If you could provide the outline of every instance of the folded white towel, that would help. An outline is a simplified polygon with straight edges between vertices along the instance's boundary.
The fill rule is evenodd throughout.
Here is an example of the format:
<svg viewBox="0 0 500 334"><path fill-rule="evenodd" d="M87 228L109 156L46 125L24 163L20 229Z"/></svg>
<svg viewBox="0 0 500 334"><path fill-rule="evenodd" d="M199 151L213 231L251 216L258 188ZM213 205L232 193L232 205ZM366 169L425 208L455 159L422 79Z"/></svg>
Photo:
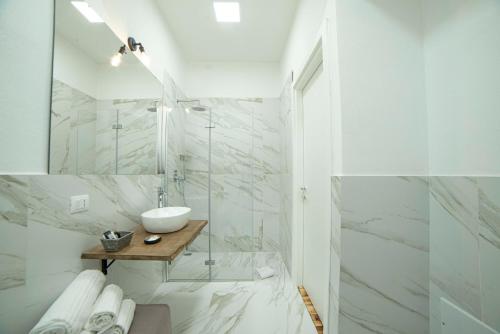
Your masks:
<svg viewBox="0 0 500 334"><path fill-rule="evenodd" d="M99 332L109 328L116 323L116 320L120 310L123 296L123 292L121 288L116 285L112 284L105 287L102 293L95 303L92 311L85 327L86 330Z"/></svg>
<svg viewBox="0 0 500 334"><path fill-rule="evenodd" d="M275 271L271 267L265 266L267 267L261 267L256 269L257 272L260 278L260 279L264 279L272 277L275 275Z"/></svg>
<svg viewBox="0 0 500 334"><path fill-rule="evenodd" d="M102 332L102 334L127 334L129 330L134 317L136 305L134 301L129 299L125 299L122 303L116 324L110 328Z"/></svg>
<svg viewBox="0 0 500 334"><path fill-rule="evenodd" d="M79 274L75 279L54 302L38 323L30 332L30 334L75 334L80 332L92 310L92 306L96 300L104 285L105 281L105 277L100 271L94 270L88 270Z"/></svg>

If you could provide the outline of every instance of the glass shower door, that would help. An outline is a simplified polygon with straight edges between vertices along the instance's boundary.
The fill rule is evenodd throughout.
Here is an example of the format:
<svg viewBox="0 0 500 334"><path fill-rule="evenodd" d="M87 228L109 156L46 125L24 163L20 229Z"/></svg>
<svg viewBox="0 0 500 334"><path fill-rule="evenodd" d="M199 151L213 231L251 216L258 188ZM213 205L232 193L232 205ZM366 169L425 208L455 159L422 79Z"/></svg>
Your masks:
<svg viewBox="0 0 500 334"><path fill-rule="evenodd" d="M253 224L253 194L254 188L253 167L253 111L250 104L242 100L228 99L213 99L202 102L211 105L213 122L211 149L211 237L212 280L253 280L254 237Z"/></svg>
<svg viewBox="0 0 500 334"><path fill-rule="evenodd" d="M186 206L192 208L192 220L208 220L209 224L183 255L170 265L168 272L169 280L198 280L221 281L252 280L254 269L254 241L253 193L254 189L253 128L253 111L249 102L231 99L209 99L196 102L197 107L181 105L173 107L168 118L168 137L167 182L169 206Z"/></svg>
<svg viewBox="0 0 500 334"><path fill-rule="evenodd" d="M210 110L186 110L186 106L177 103L176 99L170 98L169 112L167 125L168 129L167 169L166 184L169 206L185 206L192 209L191 220L209 220L209 188L210 116ZM168 268L168 280L173 281L209 281L211 276L210 257L210 242L209 225L202 232L186 250Z"/></svg>

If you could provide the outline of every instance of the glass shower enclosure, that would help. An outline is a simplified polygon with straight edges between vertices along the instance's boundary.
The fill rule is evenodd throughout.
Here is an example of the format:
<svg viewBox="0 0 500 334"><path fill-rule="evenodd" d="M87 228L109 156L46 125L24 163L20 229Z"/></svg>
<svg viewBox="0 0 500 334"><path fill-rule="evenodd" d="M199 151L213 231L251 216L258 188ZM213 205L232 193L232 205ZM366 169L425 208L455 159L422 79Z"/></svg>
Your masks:
<svg viewBox="0 0 500 334"><path fill-rule="evenodd" d="M253 138L253 114L247 110L242 110L240 104L221 99L189 100L176 98L168 114L168 139L167 168L165 180L169 206L186 206L192 209L192 220L206 220L210 222L199 237L172 263L167 265L168 281L225 281L254 280L254 228L253 201L254 179Z"/></svg>

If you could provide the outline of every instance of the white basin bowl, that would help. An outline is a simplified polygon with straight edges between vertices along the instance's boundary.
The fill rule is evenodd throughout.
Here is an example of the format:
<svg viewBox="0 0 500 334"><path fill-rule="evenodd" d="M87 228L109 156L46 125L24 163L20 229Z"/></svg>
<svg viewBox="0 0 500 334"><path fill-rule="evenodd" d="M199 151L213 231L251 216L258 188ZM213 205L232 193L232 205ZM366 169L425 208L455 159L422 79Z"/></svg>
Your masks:
<svg viewBox="0 0 500 334"><path fill-rule="evenodd" d="M189 220L191 212L191 208L181 207L168 207L164 208L160 208L151 210L146 212L141 215L141 219L144 226L145 230L151 233L169 233L177 231L185 227Z"/></svg>

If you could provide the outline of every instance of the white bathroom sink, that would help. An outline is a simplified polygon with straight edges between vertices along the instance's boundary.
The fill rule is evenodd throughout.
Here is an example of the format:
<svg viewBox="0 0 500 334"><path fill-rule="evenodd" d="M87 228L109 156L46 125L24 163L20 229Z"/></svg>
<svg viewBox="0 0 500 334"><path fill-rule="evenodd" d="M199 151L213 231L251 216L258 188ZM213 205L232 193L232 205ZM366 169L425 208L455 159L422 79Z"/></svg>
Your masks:
<svg viewBox="0 0 500 334"><path fill-rule="evenodd" d="M169 233L177 231L185 227L189 220L191 212L191 209L186 207L168 207L164 208L160 208L151 210L146 212L141 215L141 219L144 226L145 230L151 233Z"/></svg>

